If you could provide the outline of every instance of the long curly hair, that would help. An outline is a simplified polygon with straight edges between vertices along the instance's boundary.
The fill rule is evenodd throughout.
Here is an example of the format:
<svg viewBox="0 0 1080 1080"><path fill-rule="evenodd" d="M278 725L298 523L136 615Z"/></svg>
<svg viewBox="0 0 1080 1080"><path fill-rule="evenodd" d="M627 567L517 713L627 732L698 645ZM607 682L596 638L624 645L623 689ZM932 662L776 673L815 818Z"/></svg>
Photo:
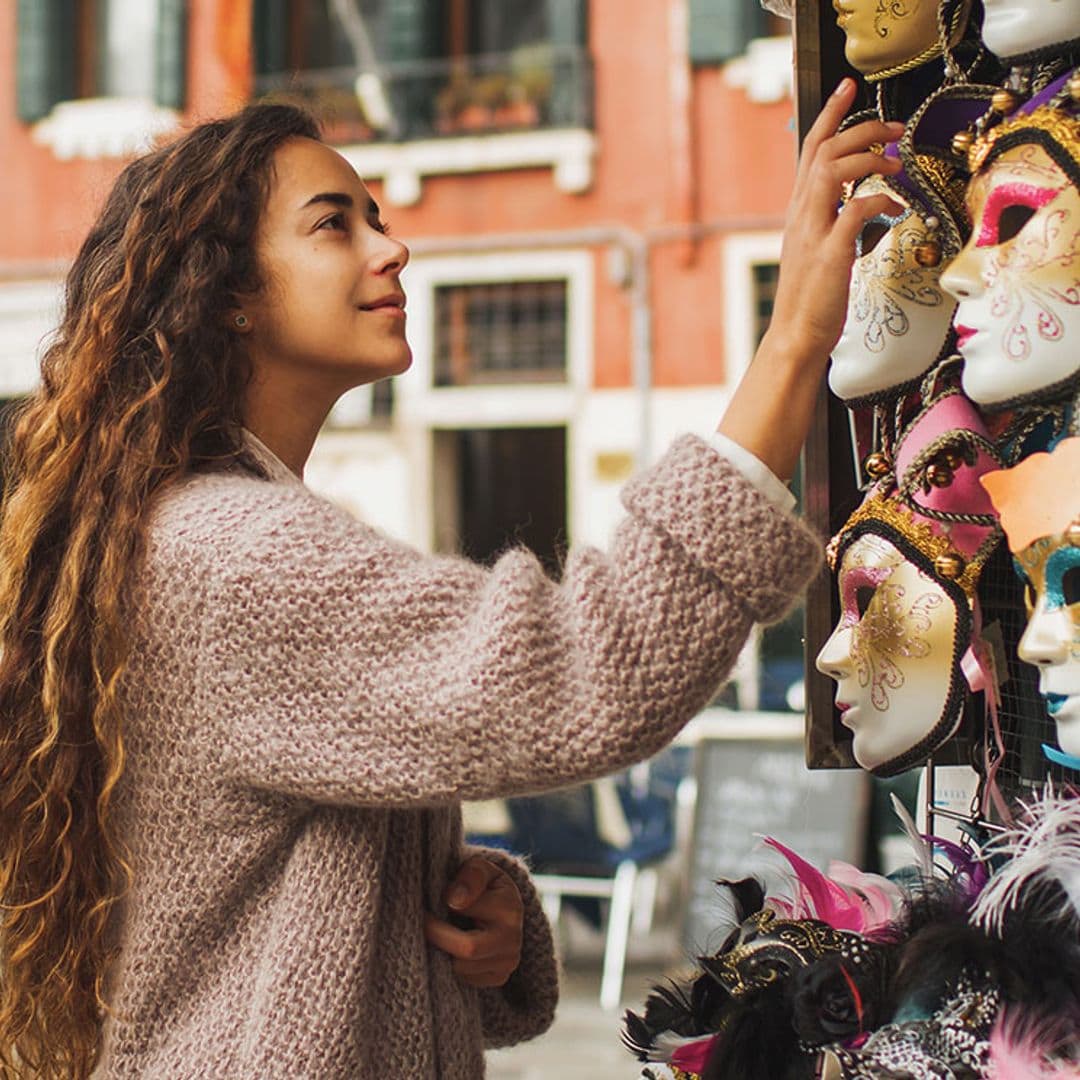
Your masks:
<svg viewBox="0 0 1080 1080"><path fill-rule="evenodd" d="M0 1077L87 1078L99 1055L106 972L116 953L108 938L110 916L138 870L113 827L112 806L125 763L119 688L127 657L126 604L140 566L148 510L154 496L189 470L241 457L242 400L251 370L229 314L265 286L256 257L256 229L269 192L274 152L287 138L320 136L313 118L292 106L263 104L193 129L176 142L133 161L121 175L68 273L62 322L43 356L40 386L18 411L8 449L0 528Z"/></svg>

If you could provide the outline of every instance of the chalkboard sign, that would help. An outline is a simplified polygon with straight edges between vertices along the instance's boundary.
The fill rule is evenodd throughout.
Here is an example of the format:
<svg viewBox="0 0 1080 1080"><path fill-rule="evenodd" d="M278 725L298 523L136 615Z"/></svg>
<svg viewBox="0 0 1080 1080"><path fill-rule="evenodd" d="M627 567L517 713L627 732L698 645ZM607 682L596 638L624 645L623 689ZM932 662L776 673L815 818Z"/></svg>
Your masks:
<svg viewBox="0 0 1080 1080"><path fill-rule="evenodd" d="M696 747L697 796L690 863L690 881L683 940L687 952L694 957L716 949L723 943L717 939L718 909L715 879L745 877L748 857L764 834L775 837L823 870L832 858L857 864L861 861L869 797L868 777L861 770L809 770L805 763L802 740L705 738Z"/></svg>

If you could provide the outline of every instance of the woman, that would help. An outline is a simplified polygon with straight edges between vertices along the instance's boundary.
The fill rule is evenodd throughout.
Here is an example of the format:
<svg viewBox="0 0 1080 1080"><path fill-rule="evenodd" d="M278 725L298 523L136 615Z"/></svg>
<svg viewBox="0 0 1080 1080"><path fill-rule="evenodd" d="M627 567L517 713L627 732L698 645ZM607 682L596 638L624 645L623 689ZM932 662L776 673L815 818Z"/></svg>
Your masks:
<svg viewBox="0 0 1080 1080"><path fill-rule="evenodd" d="M654 753L710 698L755 619L777 618L817 562L816 542L713 447L688 436L625 492L629 515L609 555L586 549L571 554L561 586L551 582L528 552L510 551L489 571L459 559L420 556L312 496L299 478L322 419L343 391L409 367L400 281L408 250L387 234L362 183L301 112L257 105L230 119L207 124L127 168L71 269L63 323L44 360L42 385L17 421L0 536L0 898L3 902L0 1061L11 1076L98 1077L469 1077L483 1074L482 1048L532 1037L551 1023L557 988L550 933L522 865L497 853L462 850L459 800L537 791L594 777ZM891 207L880 197L835 213L843 182L894 166L865 148L898 135L896 127L870 122L831 139L855 94L846 82L829 102L806 145L787 237L775 322L720 428L731 456L757 456L747 467L790 476L843 315L855 237L865 219ZM806 295L810 277L834 286Z"/></svg>

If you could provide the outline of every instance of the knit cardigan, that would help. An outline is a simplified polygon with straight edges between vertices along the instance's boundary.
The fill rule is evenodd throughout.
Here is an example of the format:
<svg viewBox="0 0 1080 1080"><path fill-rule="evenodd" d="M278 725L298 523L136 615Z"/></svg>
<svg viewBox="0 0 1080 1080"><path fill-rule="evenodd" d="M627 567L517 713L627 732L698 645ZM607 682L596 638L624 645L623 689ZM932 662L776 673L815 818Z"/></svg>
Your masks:
<svg viewBox="0 0 1080 1080"><path fill-rule="evenodd" d="M508 550L490 570L457 557L423 555L359 522L278 470L268 478L238 467L188 476L159 499L151 513L145 559L131 601L132 656L122 686L127 760L116 803L116 827L133 855L134 883L109 925L118 956L106 983L107 1015L95 1078L162 1080L373 1080L380 1077L473 1080L484 1075L483 1050L535 1037L551 1024L558 995L551 931L522 863L496 852L485 852L513 875L526 905L522 964L503 988L477 990L455 978L450 958L424 941L424 911L445 917L444 890L464 857L460 801L533 793L597 777L653 755L712 698L755 620L776 619L819 563L818 541L794 518L780 512L704 441L687 435L622 493L628 513L607 553L582 546L569 555L561 583L552 582L529 551Z"/></svg>

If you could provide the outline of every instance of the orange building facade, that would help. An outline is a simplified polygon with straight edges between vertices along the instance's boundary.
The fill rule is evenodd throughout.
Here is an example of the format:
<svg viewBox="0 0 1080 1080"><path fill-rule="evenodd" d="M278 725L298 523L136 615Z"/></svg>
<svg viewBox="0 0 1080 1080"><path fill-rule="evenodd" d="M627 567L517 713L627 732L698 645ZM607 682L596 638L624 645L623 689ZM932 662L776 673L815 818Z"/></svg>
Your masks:
<svg viewBox="0 0 1080 1080"><path fill-rule="evenodd" d="M413 248L405 278L414 366L391 389L359 390L333 413L309 465L308 481L386 529L423 548L461 548L485 558L510 538L522 539L554 559L567 540L604 542L618 516L618 488L635 465L654 457L680 430L710 432L753 349L770 306L780 229L795 162L789 41L765 25L755 0L727 0L723 26L696 0L535 0L507 6L476 0L351 0L352 24L333 0L160 0L141 48L132 22L154 3L32 1L0 6L0 203L0 397L14 397L32 387L39 344L56 316L60 280L117 171L140 146L266 93L296 97L329 112L328 137L365 177L394 233ZM156 47L156 67L137 68Z"/></svg>

